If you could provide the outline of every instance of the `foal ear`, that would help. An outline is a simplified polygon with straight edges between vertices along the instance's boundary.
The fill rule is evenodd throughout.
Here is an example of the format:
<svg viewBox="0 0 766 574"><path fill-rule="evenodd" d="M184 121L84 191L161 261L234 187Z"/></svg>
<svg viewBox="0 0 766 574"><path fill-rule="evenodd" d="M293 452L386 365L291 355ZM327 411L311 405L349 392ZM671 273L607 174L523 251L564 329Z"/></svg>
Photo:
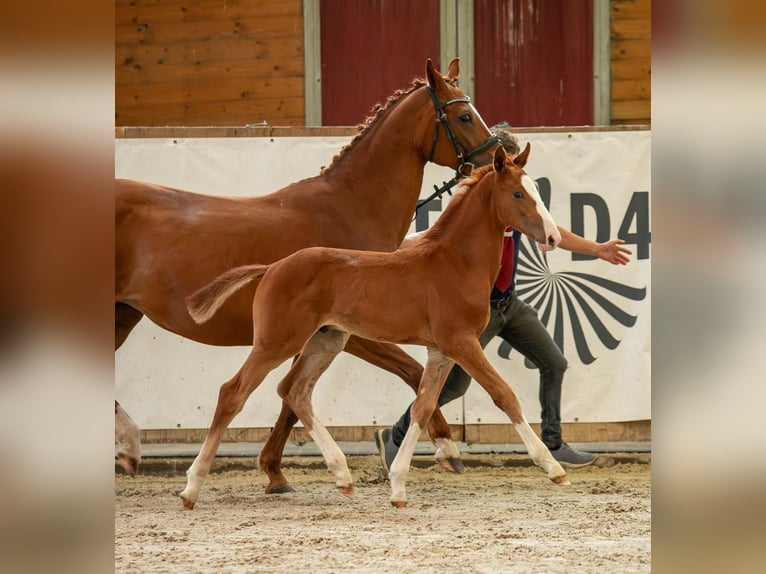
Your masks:
<svg viewBox="0 0 766 574"><path fill-rule="evenodd" d="M528 157L531 147L529 141L523 151L519 154L512 160L515 166L522 168L526 165Z"/></svg>
<svg viewBox="0 0 766 574"><path fill-rule="evenodd" d="M446 75L449 79L453 80L457 80L459 73L459 57L453 58L448 67Z"/></svg>
<svg viewBox="0 0 766 574"><path fill-rule="evenodd" d="M507 154L502 146L497 146L497 147L494 153L493 163L494 171L499 174L504 172L506 168L506 164Z"/></svg>

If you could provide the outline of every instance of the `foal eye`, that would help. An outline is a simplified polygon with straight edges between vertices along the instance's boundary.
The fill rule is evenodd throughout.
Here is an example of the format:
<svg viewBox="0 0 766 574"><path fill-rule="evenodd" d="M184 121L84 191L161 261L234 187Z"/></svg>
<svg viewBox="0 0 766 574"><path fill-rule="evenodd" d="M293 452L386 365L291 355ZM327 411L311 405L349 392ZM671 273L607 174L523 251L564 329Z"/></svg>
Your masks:
<svg viewBox="0 0 766 574"><path fill-rule="evenodd" d="M462 114L459 118L461 122L467 123L472 121L472 117L471 114L467 113L463 114Z"/></svg>
<svg viewBox="0 0 766 574"><path fill-rule="evenodd" d="M515 191L514 190L513 195L516 199L520 199L523 197L523 193L520 191Z"/></svg>

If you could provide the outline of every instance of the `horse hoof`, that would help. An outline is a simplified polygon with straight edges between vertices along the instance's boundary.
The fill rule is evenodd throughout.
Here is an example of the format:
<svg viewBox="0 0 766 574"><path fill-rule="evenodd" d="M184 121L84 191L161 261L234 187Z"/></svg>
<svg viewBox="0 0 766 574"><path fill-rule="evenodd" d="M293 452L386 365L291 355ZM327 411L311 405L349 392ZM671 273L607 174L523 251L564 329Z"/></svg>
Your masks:
<svg viewBox="0 0 766 574"><path fill-rule="evenodd" d="M116 460L117 464L122 468L124 472L134 478L135 478L138 471L139 460L134 457L127 455L123 453L118 453Z"/></svg>
<svg viewBox="0 0 766 574"><path fill-rule="evenodd" d="M457 457L444 457L437 460L441 467L450 472L457 474L462 474L466 471L463 463L461 459Z"/></svg>
<svg viewBox="0 0 766 574"><path fill-rule="evenodd" d="M393 501L392 499L391 504L392 506L396 508L405 508L406 506L406 501Z"/></svg>
<svg viewBox="0 0 766 574"><path fill-rule="evenodd" d="M274 486L267 486L265 490L265 494L282 494L296 492L294 488L288 483L283 484Z"/></svg>
<svg viewBox="0 0 766 574"><path fill-rule="evenodd" d="M566 486L571 485L571 483L566 475L551 478L552 482L553 482L560 486Z"/></svg>
<svg viewBox="0 0 766 574"><path fill-rule="evenodd" d="M339 491L341 493L349 498L353 498L354 493L353 489L353 485L348 485L350 486L339 486L337 487Z"/></svg>

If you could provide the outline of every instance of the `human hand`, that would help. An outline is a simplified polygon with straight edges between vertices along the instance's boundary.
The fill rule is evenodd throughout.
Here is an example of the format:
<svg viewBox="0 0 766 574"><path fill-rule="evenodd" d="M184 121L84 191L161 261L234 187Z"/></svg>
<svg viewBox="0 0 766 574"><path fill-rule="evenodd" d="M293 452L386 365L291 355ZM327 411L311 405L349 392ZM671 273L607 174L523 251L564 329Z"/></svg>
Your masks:
<svg viewBox="0 0 766 574"><path fill-rule="evenodd" d="M631 260L628 256L632 254L632 251L622 246L625 242L620 239L614 239L607 242L599 244L596 255L601 259L616 265L620 264L623 265L627 264Z"/></svg>

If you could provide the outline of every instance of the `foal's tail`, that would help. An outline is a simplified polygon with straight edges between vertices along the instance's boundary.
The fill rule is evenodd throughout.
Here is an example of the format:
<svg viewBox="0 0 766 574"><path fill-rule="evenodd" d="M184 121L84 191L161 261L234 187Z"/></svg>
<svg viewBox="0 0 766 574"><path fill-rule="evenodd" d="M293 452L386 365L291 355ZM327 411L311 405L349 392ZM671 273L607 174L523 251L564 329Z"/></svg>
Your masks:
<svg viewBox="0 0 766 574"><path fill-rule="evenodd" d="M205 286L186 298L187 310L196 323L200 324L208 321L231 295L253 280L264 275L270 266L255 264L230 269Z"/></svg>

